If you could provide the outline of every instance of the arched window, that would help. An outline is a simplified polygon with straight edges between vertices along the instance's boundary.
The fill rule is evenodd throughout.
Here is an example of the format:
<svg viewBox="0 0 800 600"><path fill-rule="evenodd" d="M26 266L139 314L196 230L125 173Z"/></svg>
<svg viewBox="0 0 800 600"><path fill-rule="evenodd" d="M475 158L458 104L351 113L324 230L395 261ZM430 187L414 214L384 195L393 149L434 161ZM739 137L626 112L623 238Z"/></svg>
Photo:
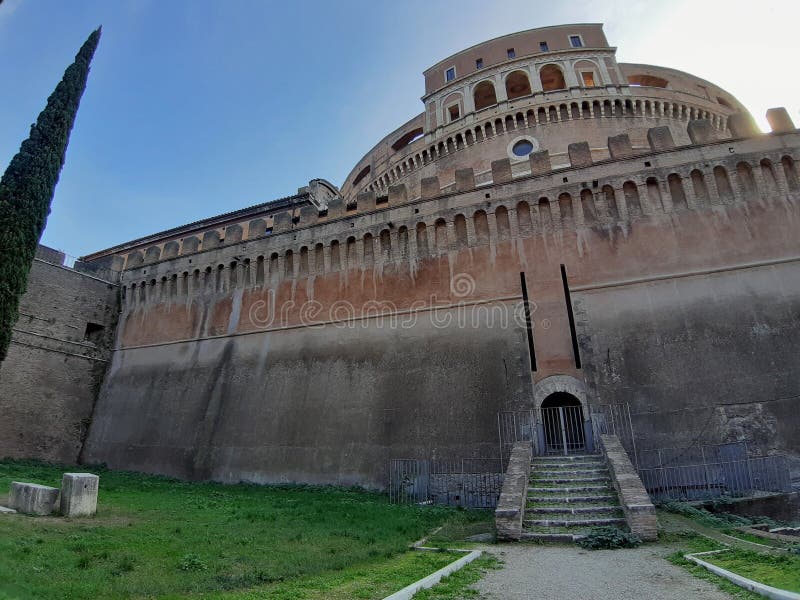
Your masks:
<svg viewBox="0 0 800 600"><path fill-rule="evenodd" d="M709 200L708 191L703 173L700 170L696 169L691 172L692 185L695 197L695 201L698 206L702 206L708 204Z"/></svg>
<svg viewBox="0 0 800 600"><path fill-rule="evenodd" d="M277 280L279 277L278 269L279 261L279 255L275 252L270 255L269 270L270 275L273 280Z"/></svg>
<svg viewBox="0 0 800 600"><path fill-rule="evenodd" d="M380 238L381 256L383 262L389 262L391 258L391 238L390 233L388 229L383 229L380 234Z"/></svg>
<svg viewBox="0 0 800 600"><path fill-rule="evenodd" d="M646 183L647 195L651 210L663 209L663 204L660 186L656 178L654 177L648 177Z"/></svg>
<svg viewBox="0 0 800 600"><path fill-rule="evenodd" d="M457 214L454 219L454 226L456 241L456 248L465 248L468 244L468 238L466 220L465 216L462 214Z"/></svg>
<svg viewBox="0 0 800 600"><path fill-rule="evenodd" d="M800 190L800 182L798 181L798 177L796 164L793 158L787 155L784 155L781 160L782 165L789 190L794 192Z"/></svg>
<svg viewBox="0 0 800 600"><path fill-rule="evenodd" d="M354 236L349 236L346 241L346 267L348 270L353 268L357 266L358 262L356 241Z"/></svg>
<svg viewBox="0 0 800 600"><path fill-rule="evenodd" d="M341 267L341 251L340 242L337 240L332 240L330 247L330 267L332 271L338 271Z"/></svg>
<svg viewBox="0 0 800 600"><path fill-rule="evenodd" d="M473 92L474 102L476 111L480 110L487 107L492 106L497 104L497 98L495 88L492 82L488 81L483 81L476 85Z"/></svg>
<svg viewBox="0 0 800 600"><path fill-rule="evenodd" d="M423 222L417 223L416 230L417 256L422 257L427 257L429 254L428 240L426 224Z"/></svg>
<svg viewBox="0 0 800 600"><path fill-rule="evenodd" d="M292 250L287 250L285 254L284 265L284 274L286 278L291 278L294 274L294 259Z"/></svg>
<svg viewBox="0 0 800 600"><path fill-rule="evenodd" d="M446 221L440 217L435 223L434 231L436 248L439 253L445 252L448 250L447 231Z"/></svg>
<svg viewBox="0 0 800 600"><path fill-rule="evenodd" d="M542 67L539 72L540 79L544 92L556 90L566 89L566 84L562 70L557 66L553 64L549 64Z"/></svg>
<svg viewBox="0 0 800 600"><path fill-rule="evenodd" d="M582 87L594 87L602 85L597 67L592 61L585 60L581 60L576 62L574 66L576 78Z"/></svg>
<svg viewBox="0 0 800 600"><path fill-rule="evenodd" d="M459 119L464 115L463 104L463 98L461 93L454 93L447 96L442 103L443 113L443 122L448 123L453 122Z"/></svg>
<svg viewBox="0 0 800 600"><path fill-rule="evenodd" d="M243 267L242 271L243 275L243 287L249 288L252 284L251 261L249 258L245 258L243 262Z"/></svg>
<svg viewBox="0 0 800 600"><path fill-rule="evenodd" d="M229 288L234 289L238 284L238 275L239 267L238 262L234 261L230 263L229 278Z"/></svg>
<svg viewBox="0 0 800 600"><path fill-rule="evenodd" d="M580 194L581 202L585 224L591 226L597 222L597 218L593 195L590 189L583 189Z"/></svg>
<svg viewBox="0 0 800 600"><path fill-rule="evenodd" d="M677 173L673 173L668 176L668 185L673 206L674 209L684 209L688 208L686 196L681 177Z"/></svg>
<svg viewBox="0 0 800 600"><path fill-rule="evenodd" d="M495 217L497 228L498 237L502 240L510 238L510 223L508 213L508 211L505 206L498 206L495 212Z"/></svg>
<svg viewBox="0 0 800 600"><path fill-rule="evenodd" d="M361 181L365 179L370 172L370 165L367 165L357 174L353 181L353 187L356 187Z"/></svg>
<svg viewBox="0 0 800 600"><path fill-rule="evenodd" d="M398 242L400 254L401 258L407 258L408 254L408 230L406 226L401 226L398 230Z"/></svg>
<svg viewBox="0 0 800 600"><path fill-rule="evenodd" d="M526 237L532 234L532 221L529 203L523 200L518 203L516 208L519 232L520 236Z"/></svg>
<svg viewBox="0 0 800 600"><path fill-rule="evenodd" d="M605 197L608 216L612 221L617 221L619 218L619 212L613 187L609 185L605 185L602 189Z"/></svg>
<svg viewBox="0 0 800 600"><path fill-rule="evenodd" d="M322 243L317 243L315 247L314 258L314 272L319 275L323 274L325 270L324 259L324 247Z"/></svg>
<svg viewBox="0 0 800 600"><path fill-rule="evenodd" d="M363 238L364 256L364 265L372 265L374 262L374 242L372 234L366 233Z"/></svg>
<svg viewBox="0 0 800 600"><path fill-rule="evenodd" d="M479 244L484 244L489 242L489 232L487 215L483 210L479 210L474 213L473 218L476 241Z"/></svg>
<svg viewBox="0 0 800 600"><path fill-rule="evenodd" d="M304 246L300 248L299 267L299 276L302 277L308 276L309 272L309 256L308 247Z"/></svg>
<svg viewBox="0 0 800 600"><path fill-rule="evenodd" d="M720 199L723 203L731 203L735 200L727 170L721 166L716 166L713 170L715 182Z"/></svg>
<svg viewBox="0 0 800 600"><path fill-rule="evenodd" d="M548 199L544 197L539 199L538 204L539 221L540 227L543 231L552 228L552 217L550 204Z"/></svg>
<svg viewBox="0 0 800 600"><path fill-rule="evenodd" d="M651 75L637 74L628 76L628 81L630 85L637 86L644 86L666 88L668 84L667 80Z"/></svg>
<svg viewBox="0 0 800 600"><path fill-rule="evenodd" d="M562 227L571 227L574 223L573 215L572 198L569 193L564 192L558 196L558 202L560 213Z"/></svg>
<svg viewBox="0 0 800 600"><path fill-rule="evenodd" d="M623 192L628 212L629 217L633 217L642 215L641 203L638 190L638 186L632 181L628 181L623 184Z"/></svg>
<svg viewBox="0 0 800 600"><path fill-rule="evenodd" d="M752 169L747 162L743 161L737 164L737 175L744 199L749 201L756 200L758 196L757 188Z"/></svg>
<svg viewBox="0 0 800 600"><path fill-rule="evenodd" d="M509 100L525 96L531 95L532 92L529 77L524 71L517 70L509 74L505 80L506 93Z"/></svg>
<svg viewBox="0 0 800 600"><path fill-rule="evenodd" d="M765 158L760 161L760 164L762 178L766 187L764 191L765 195L768 197L774 198L778 193L778 186L776 176L771 161Z"/></svg>

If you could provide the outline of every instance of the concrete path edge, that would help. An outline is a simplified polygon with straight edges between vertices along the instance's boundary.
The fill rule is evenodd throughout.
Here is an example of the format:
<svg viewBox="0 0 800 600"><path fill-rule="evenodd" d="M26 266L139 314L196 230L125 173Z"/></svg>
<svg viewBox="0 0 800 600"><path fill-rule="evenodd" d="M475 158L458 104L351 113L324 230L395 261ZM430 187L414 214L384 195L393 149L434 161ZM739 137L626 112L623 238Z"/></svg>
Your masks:
<svg viewBox="0 0 800 600"><path fill-rule="evenodd" d="M728 551L726 550L718 550L716 551L704 552L684 555L684 558L707 569L713 573L722 577L743 588L771 599L774 600L800 600L800 594L772 587L747 578L697 558L699 556L705 556Z"/></svg>
<svg viewBox="0 0 800 600"><path fill-rule="evenodd" d="M383 600L409 600L419 591L423 589L427 589L439 583L443 577L447 576L459 570L482 555L482 550L448 550L446 551L457 552L468 552L465 556L451 563L429 575L384 598ZM415 549L424 551L439 550L432 548L418 547Z"/></svg>

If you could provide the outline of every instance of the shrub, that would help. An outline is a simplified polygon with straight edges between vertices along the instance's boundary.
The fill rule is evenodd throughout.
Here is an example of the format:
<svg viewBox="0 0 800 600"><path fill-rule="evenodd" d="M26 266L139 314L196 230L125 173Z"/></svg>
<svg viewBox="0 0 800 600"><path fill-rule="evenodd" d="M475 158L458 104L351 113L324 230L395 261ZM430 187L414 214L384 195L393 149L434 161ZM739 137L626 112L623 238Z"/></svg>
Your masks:
<svg viewBox="0 0 800 600"><path fill-rule="evenodd" d="M641 544L641 539L632 533L626 532L612 526L592 527L589 534L578 542L581 547L591 550L604 549L633 548Z"/></svg>
<svg viewBox="0 0 800 600"><path fill-rule="evenodd" d="M190 553L183 556L179 562L178 567L180 570L187 571L204 571L208 568L206 564L198 555Z"/></svg>

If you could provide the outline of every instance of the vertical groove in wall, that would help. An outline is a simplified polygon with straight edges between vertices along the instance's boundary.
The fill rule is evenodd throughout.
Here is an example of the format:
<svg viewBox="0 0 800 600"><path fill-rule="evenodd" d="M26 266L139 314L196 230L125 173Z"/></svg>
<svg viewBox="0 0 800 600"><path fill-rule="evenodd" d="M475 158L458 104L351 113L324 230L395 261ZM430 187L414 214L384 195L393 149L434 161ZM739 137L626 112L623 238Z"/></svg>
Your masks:
<svg viewBox="0 0 800 600"><path fill-rule="evenodd" d="M526 282L525 273L520 271L521 286L524 305L525 325L526 329L530 360L531 370L535 372L537 368L534 341L531 320L530 307Z"/></svg>
<svg viewBox="0 0 800 600"><path fill-rule="evenodd" d="M565 266L563 263L560 267L563 287L566 304L568 319L573 351L574 360L576 368L581 369L581 362L576 331L575 322L570 294Z"/></svg>

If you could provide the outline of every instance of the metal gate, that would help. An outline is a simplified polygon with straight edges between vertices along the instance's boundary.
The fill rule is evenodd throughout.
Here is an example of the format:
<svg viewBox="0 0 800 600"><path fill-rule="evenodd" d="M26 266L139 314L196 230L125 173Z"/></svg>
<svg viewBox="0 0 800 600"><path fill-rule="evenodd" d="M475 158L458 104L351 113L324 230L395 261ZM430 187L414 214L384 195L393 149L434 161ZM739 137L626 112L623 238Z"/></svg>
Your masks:
<svg viewBox="0 0 800 600"><path fill-rule="evenodd" d="M535 455L557 454L592 453L597 451L596 442L600 434L614 434L618 436L623 446L636 464L636 448L628 404L589 406L590 418L586 418L583 406L570 406L550 407L518 411L506 411L498 413L498 429L501 455L505 465L514 443L520 441L530 441Z"/></svg>
<svg viewBox="0 0 800 600"><path fill-rule="evenodd" d="M585 453L587 449L586 433L582 405L568 405L542 408L537 409L537 422L541 428L540 439L541 445L540 454L567 454Z"/></svg>

